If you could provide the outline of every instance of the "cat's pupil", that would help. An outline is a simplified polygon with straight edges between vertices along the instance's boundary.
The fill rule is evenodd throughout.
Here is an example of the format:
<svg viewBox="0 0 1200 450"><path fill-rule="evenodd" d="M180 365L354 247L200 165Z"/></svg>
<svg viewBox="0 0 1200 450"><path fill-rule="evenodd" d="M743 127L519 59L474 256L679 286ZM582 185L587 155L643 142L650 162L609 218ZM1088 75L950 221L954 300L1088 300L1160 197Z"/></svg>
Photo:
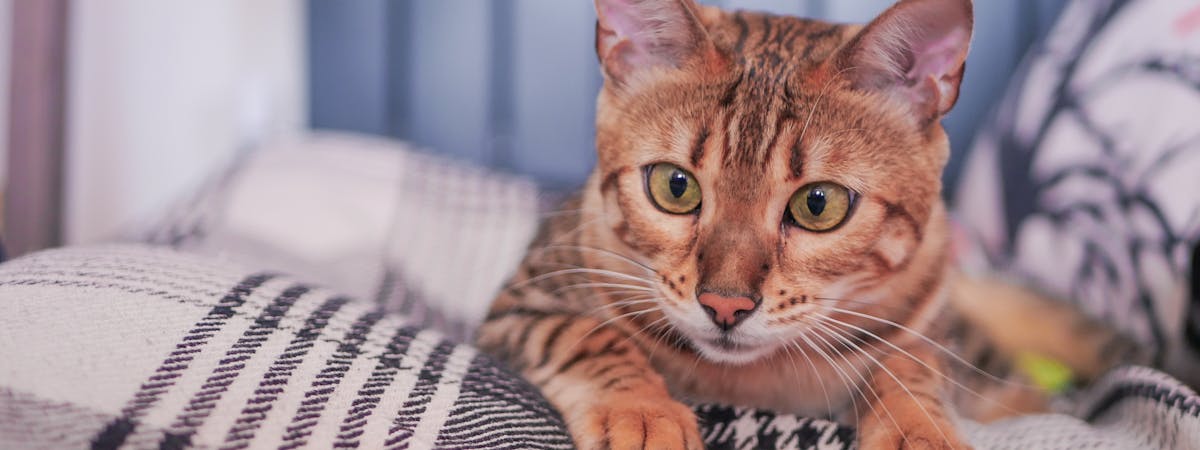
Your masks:
<svg viewBox="0 0 1200 450"><path fill-rule="evenodd" d="M808 209L813 216L818 216L822 213L826 206L826 200L825 193L820 189L812 189L809 194L806 200Z"/></svg>
<svg viewBox="0 0 1200 450"><path fill-rule="evenodd" d="M679 198L686 192L688 181L687 176L680 171L676 170L671 174L669 182L669 188L671 193L674 197Z"/></svg>

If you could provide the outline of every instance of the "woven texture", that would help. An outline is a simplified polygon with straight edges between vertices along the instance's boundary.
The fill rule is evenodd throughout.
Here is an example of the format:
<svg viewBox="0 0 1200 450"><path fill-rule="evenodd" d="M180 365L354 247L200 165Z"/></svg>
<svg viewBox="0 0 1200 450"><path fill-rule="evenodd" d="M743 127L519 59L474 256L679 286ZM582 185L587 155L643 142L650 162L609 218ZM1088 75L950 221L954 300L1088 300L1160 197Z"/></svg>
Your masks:
<svg viewBox="0 0 1200 450"><path fill-rule="evenodd" d="M384 313L368 301L362 302L280 274L243 269L227 260L198 257L160 248L109 246L42 252L0 265L0 417L0 449L125 448L302 448L571 448L563 421L534 388L479 354L397 314ZM1072 400L1066 414L1031 416L985 426L967 422L961 424L972 444L981 449L1200 449L1200 397L1167 376L1144 367L1117 370ZM708 448L852 449L854 431L825 421L735 407L702 404L696 408Z"/></svg>
<svg viewBox="0 0 1200 450"><path fill-rule="evenodd" d="M483 317L495 293L516 266L536 228L542 206L549 203L529 181L417 152L400 142L340 133L315 133L260 149L232 165L189 198L184 199L161 216L130 232L126 239L163 245L194 253L238 260L249 266L291 273L377 304L383 311L399 313L435 327L453 339L464 342Z"/></svg>
<svg viewBox="0 0 1200 450"><path fill-rule="evenodd" d="M0 448L298 448L572 448L561 419L531 386L495 365L471 348L445 340L441 334L412 324L402 316L382 313L374 306L276 274L235 269L228 261L207 261L165 250L110 247L46 252L0 265L0 353L5 359L0 375Z"/></svg>

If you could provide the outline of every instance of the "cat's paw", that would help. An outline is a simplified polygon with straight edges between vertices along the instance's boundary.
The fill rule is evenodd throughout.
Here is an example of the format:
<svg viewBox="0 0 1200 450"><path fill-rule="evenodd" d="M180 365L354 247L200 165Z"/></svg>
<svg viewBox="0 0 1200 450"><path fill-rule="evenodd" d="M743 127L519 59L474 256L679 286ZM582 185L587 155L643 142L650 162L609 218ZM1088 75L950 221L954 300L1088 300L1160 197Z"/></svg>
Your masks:
<svg viewBox="0 0 1200 450"><path fill-rule="evenodd" d="M703 446L695 416L690 408L669 398L649 398L633 396L617 396L600 400L590 406L572 421L571 428L577 447L584 450L599 449L689 449L702 450Z"/></svg>
<svg viewBox="0 0 1200 450"><path fill-rule="evenodd" d="M899 418L899 429L892 425L875 427L864 427L859 434L859 450L969 450L973 448L960 438L957 431L953 425L945 421L931 422L922 417L909 419Z"/></svg>

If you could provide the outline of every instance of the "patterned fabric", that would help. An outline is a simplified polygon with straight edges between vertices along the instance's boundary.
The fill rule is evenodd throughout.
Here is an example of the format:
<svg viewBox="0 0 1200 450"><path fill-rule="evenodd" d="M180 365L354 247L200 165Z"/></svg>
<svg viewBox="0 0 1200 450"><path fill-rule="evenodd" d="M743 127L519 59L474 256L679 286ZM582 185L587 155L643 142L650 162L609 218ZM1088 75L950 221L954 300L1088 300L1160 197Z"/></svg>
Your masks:
<svg viewBox="0 0 1200 450"><path fill-rule="evenodd" d="M165 250L130 247L108 247L44 252L0 265L0 353L5 359L0 375L0 448L252 448L572 448L561 418L530 386L470 348L447 341L438 333L328 290L273 273L239 270L227 261L201 259Z"/></svg>
<svg viewBox="0 0 1200 450"><path fill-rule="evenodd" d="M749 408L710 404L697 406L695 410L707 448L714 450L753 449L794 449L841 450L854 448L855 432L851 427L840 426L824 420L800 417Z"/></svg>
<svg viewBox="0 0 1200 450"><path fill-rule="evenodd" d="M318 133L258 150L213 179L194 196L171 208L164 216L131 233L127 239L169 246L189 252L226 257L254 266L295 274L360 298L374 300L384 311L402 314L442 331L450 338L462 342L483 318L494 294L520 260L536 228L544 201L532 182L416 152L400 142L338 133Z"/></svg>
<svg viewBox="0 0 1200 450"><path fill-rule="evenodd" d="M1073 300L1089 313L1115 325L1151 349L1155 362L1195 385L1200 378L1200 296L1190 291L1197 278L1191 272L1200 238L1200 131L1196 126L1200 111L1200 7L1193 2L1084 0L1069 4L1049 37L1033 51L999 109L992 128L983 130L968 162L957 197L959 217L983 245L991 264L1063 297Z"/></svg>
<svg viewBox="0 0 1200 450"><path fill-rule="evenodd" d="M977 449L1015 450L1038 449L1200 449L1200 395L1165 374L1143 367L1127 367L1115 370L1069 401L1062 413L1025 416L985 425L963 420L959 424L970 444ZM744 408L704 405L696 408L709 449L853 449L854 430L843 427L830 427L828 422Z"/></svg>
<svg viewBox="0 0 1200 450"><path fill-rule="evenodd" d="M0 407L0 449L221 448L345 448L548 449L572 447L562 419L531 386L467 346L455 344L404 317L308 283L274 273L241 269L232 261L192 256L157 247L110 246L47 251L0 264ZM1140 367L1115 371L1075 399L1066 414L1030 416L989 425L962 422L968 440L979 449L1200 449L1200 397L1166 375ZM709 449L853 449L853 430L824 421L727 406L701 405L696 409Z"/></svg>

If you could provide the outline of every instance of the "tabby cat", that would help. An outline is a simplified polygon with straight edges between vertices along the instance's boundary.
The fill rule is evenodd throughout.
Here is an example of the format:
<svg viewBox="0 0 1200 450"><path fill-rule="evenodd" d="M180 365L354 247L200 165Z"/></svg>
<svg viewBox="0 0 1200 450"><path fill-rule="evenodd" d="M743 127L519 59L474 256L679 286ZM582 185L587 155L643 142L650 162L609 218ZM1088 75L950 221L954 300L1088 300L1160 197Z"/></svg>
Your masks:
<svg viewBox="0 0 1200 450"><path fill-rule="evenodd" d="M605 78L597 106L597 166L582 191L562 211L547 220L514 278L497 297L476 339L481 348L506 362L538 387L562 413L579 448L703 448L694 414L680 400L737 404L843 420L859 427L860 448L965 448L943 390L969 387L952 379L948 351L940 341L952 324L946 308L949 253L947 215L940 196L940 174L950 152L940 120L955 103L974 23L970 0L902 0L864 27L751 12L729 12L683 0L598 0L595 44Z"/></svg>

